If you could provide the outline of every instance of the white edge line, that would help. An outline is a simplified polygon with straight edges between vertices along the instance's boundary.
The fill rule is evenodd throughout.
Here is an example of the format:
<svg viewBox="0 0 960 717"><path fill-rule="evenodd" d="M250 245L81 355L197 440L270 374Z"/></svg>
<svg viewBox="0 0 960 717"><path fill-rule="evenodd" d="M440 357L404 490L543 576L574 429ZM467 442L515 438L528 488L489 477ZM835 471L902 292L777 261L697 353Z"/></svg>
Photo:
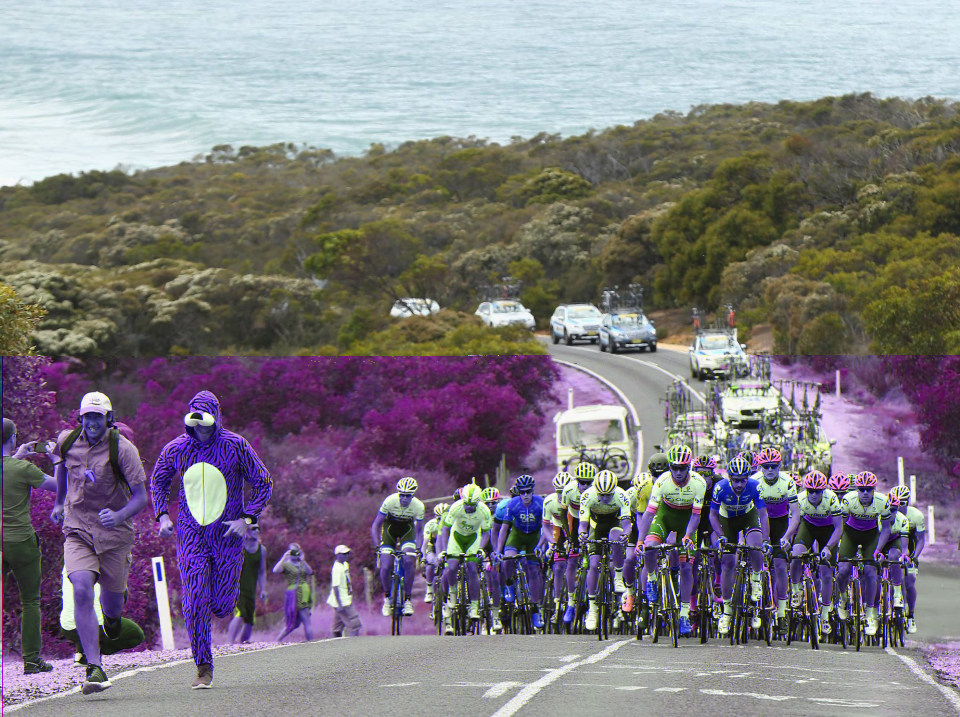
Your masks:
<svg viewBox="0 0 960 717"><path fill-rule="evenodd" d="M553 361L579 371L587 374L604 384L617 395L623 404L627 407L634 425L639 429L638 436L637 456L635 466L635 473L639 473L643 466L644 445L643 430L640 424L638 414L633 404L619 388L609 380L591 370L577 364L563 360L554 358Z"/></svg>
<svg viewBox="0 0 960 717"><path fill-rule="evenodd" d="M544 688L569 672L581 666L598 662L630 642L630 640L623 640L611 644L603 650L579 662L571 663L555 669L545 675L535 682L526 686L515 696L492 715L492 717L511 717Z"/></svg>
<svg viewBox="0 0 960 717"><path fill-rule="evenodd" d="M888 646L885 650L888 654L896 656L905 663L912 673L921 680L937 688L952 704L959 715L960 713L960 696L953 690L935 681L931 676L921 669L917 663L911 658L905 655L898 653Z"/></svg>
<svg viewBox="0 0 960 717"><path fill-rule="evenodd" d="M121 679L139 674L186 664L193 664L195 660L192 658L150 665L122 672L110 678L111 686ZM81 686L77 686L68 690L33 700L21 702L11 705L4 705L2 711L5 713L17 711L23 708L51 700L68 696L81 691ZM267 651L300 645L305 643L287 643L274 646L225 654L215 657L218 660L240 655ZM347 638L330 638L318 640L312 642L325 642L346 639Z"/></svg>

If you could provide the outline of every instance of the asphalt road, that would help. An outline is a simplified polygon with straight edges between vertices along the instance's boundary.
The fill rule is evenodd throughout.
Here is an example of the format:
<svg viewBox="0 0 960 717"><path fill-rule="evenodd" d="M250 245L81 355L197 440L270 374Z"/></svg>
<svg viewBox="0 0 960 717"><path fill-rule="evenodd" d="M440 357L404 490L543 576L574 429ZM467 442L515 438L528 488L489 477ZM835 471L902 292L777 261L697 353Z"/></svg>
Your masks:
<svg viewBox="0 0 960 717"><path fill-rule="evenodd" d="M589 637L531 637L497 636L458 638L420 637L341 639L219 658L212 690L193 691L189 687L195 673L192 665L177 665L122 677L111 689L95 697L74 694L25 707L18 714L82 717L269 715L404 716L422 714L492 717L559 715L708 714L715 717L777 714L804 717L827 715L960 715L960 709L935 686L919 680L898 656L874 648L858 653L828 648L815 652L806 647L731 646L683 642L679 648L621 637L602 644Z"/></svg>

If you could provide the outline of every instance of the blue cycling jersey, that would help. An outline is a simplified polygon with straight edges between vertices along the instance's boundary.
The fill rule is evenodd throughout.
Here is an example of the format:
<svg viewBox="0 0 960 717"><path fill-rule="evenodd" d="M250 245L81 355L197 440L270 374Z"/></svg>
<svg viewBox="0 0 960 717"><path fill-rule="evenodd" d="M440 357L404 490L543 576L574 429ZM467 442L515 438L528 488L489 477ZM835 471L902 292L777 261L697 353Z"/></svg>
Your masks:
<svg viewBox="0 0 960 717"><path fill-rule="evenodd" d="M520 496L512 498L506 508L504 522L512 524L515 529L526 534L534 533L540 531L543 515L543 497L535 494L530 505L525 507Z"/></svg>
<svg viewBox="0 0 960 717"><path fill-rule="evenodd" d="M508 497L501 500L498 503L494 513L494 517L495 521L500 523L507 522L507 508L513 498Z"/></svg>
<svg viewBox="0 0 960 717"><path fill-rule="evenodd" d="M760 486L758 480L750 478L742 492L738 494L734 492L728 479L724 479L716 486L711 503L711 509L719 510L720 514L725 517L740 516L748 513L755 508L759 509L767 507L760 493Z"/></svg>

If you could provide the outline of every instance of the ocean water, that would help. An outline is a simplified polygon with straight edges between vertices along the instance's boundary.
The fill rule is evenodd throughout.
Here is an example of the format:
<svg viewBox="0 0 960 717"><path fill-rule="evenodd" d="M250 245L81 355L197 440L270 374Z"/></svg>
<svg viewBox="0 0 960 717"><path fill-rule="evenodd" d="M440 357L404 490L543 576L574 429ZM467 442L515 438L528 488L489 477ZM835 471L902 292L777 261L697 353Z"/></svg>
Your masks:
<svg viewBox="0 0 960 717"><path fill-rule="evenodd" d="M159 166L189 159L217 144L304 143L356 155L378 141L392 146L407 140L445 135L482 137L503 142L544 131L566 135L633 122L667 109L684 112L701 103L814 99L829 94L869 91L879 96L960 98L960 14L949 0L552 0L232 0L50 0L0 4L0 185L33 181L58 172Z"/></svg>

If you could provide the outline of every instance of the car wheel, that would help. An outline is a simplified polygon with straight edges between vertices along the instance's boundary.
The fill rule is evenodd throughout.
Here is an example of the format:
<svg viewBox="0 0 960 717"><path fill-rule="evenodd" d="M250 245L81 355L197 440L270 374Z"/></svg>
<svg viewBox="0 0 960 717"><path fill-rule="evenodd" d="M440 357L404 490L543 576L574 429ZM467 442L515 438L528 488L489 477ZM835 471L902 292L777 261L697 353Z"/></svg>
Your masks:
<svg viewBox="0 0 960 717"><path fill-rule="evenodd" d="M599 340L594 338L590 340L592 344L596 344L599 343Z"/></svg>
<svg viewBox="0 0 960 717"><path fill-rule="evenodd" d="M615 342L611 341L610 344L610 353L615 354L619 351Z"/></svg>
<svg viewBox="0 0 960 717"><path fill-rule="evenodd" d="M572 338L565 329L564 332L564 339L567 346L572 346L574 342Z"/></svg>
<svg viewBox="0 0 960 717"><path fill-rule="evenodd" d="M553 330L552 328L551 330L551 336L553 344L556 345L559 343L559 338Z"/></svg>
<svg viewBox="0 0 960 717"><path fill-rule="evenodd" d="M597 342L599 346L600 351L602 352L606 352L606 346L602 341L598 339Z"/></svg>
<svg viewBox="0 0 960 717"><path fill-rule="evenodd" d="M650 346L649 351L652 353L657 351L657 344L655 343Z"/></svg>
<svg viewBox="0 0 960 717"><path fill-rule="evenodd" d="M698 378L698 373L696 369L694 367L692 363L690 366L690 372L691 378L695 379Z"/></svg>

